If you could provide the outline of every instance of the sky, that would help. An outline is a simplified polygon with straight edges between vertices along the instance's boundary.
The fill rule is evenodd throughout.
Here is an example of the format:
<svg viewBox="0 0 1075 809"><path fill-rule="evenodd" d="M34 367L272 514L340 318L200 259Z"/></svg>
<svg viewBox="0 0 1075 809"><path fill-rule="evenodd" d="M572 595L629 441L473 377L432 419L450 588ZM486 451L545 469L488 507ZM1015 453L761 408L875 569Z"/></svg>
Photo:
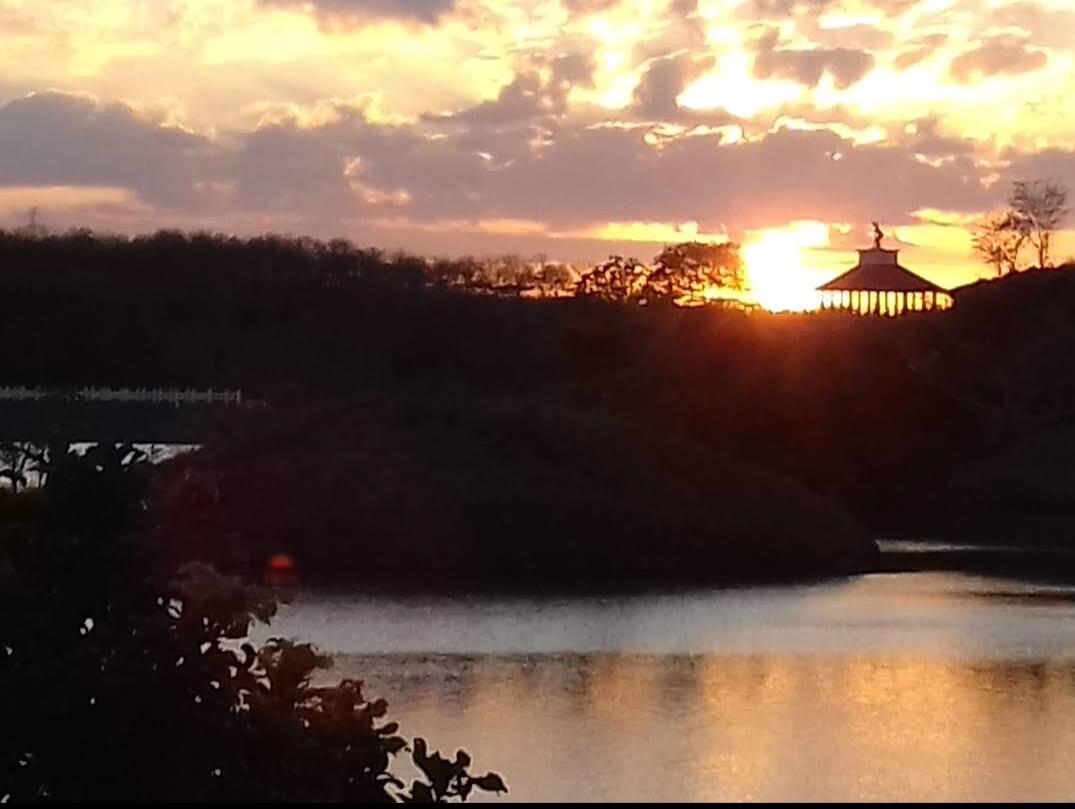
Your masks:
<svg viewBox="0 0 1075 809"><path fill-rule="evenodd" d="M989 274L971 255L969 226L980 213L1002 207L1014 179L1051 178L1075 186L1075 103L1075 17L1070 0L356 0L0 0L0 225L22 225L30 205L53 230L79 226L126 233L176 227L246 234L274 230L439 255L514 253L575 261L599 260L616 251L649 259L663 244L690 239L735 239L790 286L820 283L854 263L853 249L870 245L870 221L878 220L903 264L948 287ZM1066 231L1059 242L1060 259L1075 254L1075 235Z"/></svg>

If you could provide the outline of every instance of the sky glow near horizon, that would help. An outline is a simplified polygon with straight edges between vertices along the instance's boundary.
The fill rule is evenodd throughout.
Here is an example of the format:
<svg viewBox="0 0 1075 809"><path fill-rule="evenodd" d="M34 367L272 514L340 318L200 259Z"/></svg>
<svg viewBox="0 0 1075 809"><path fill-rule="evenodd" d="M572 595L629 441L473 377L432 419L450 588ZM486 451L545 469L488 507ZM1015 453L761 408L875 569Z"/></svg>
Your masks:
<svg viewBox="0 0 1075 809"><path fill-rule="evenodd" d="M22 224L28 206L40 206L45 224L134 232L170 227L303 233L431 254L543 253L555 259L589 261L622 251L648 260L665 243L693 238L737 239L769 266L764 283L798 289L822 282L854 262L854 248L870 245L870 220L879 220L907 266L948 287L989 274L971 257L968 224L980 213L1002 206L1012 180L1042 176L1075 185L1075 63L1075 2L1043 0L548 0L0 0L0 225ZM1070 231L1059 242L1058 259L1075 253Z"/></svg>

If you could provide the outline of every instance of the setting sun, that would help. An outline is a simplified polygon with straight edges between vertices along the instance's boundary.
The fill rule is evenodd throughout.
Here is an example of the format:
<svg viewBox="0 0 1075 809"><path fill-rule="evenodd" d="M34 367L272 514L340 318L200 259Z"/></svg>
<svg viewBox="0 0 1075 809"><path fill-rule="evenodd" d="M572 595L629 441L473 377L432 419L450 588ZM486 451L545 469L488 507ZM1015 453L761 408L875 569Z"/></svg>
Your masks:
<svg viewBox="0 0 1075 809"><path fill-rule="evenodd" d="M803 250L828 245L828 229L824 224L812 222L795 223L787 228L766 230L743 246L742 252L749 287L748 299L771 311L808 311L820 307L820 297L813 280L804 265Z"/></svg>

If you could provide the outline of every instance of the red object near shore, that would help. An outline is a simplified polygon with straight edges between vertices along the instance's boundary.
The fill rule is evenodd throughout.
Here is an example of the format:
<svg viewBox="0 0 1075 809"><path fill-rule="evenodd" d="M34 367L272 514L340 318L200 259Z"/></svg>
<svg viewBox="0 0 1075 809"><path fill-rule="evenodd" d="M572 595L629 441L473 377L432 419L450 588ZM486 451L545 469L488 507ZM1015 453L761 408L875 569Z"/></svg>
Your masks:
<svg viewBox="0 0 1075 809"><path fill-rule="evenodd" d="M295 564L293 558L286 554L277 554L269 558L266 564L267 570L276 573L291 573L295 571Z"/></svg>

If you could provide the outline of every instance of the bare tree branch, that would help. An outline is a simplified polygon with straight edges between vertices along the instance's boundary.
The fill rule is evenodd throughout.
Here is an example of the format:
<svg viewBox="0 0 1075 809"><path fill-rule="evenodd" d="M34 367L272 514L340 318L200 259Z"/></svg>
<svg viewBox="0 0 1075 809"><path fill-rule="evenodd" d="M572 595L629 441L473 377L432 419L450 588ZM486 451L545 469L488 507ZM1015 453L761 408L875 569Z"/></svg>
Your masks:
<svg viewBox="0 0 1075 809"><path fill-rule="evenodd" d="M1068 206L1069 189L1061 183L1050 180L1016 181L1009 199L1016 226L1036 251L1038 266L1042 268L1051 266L1053 236L1070 210Z"/></svg>

